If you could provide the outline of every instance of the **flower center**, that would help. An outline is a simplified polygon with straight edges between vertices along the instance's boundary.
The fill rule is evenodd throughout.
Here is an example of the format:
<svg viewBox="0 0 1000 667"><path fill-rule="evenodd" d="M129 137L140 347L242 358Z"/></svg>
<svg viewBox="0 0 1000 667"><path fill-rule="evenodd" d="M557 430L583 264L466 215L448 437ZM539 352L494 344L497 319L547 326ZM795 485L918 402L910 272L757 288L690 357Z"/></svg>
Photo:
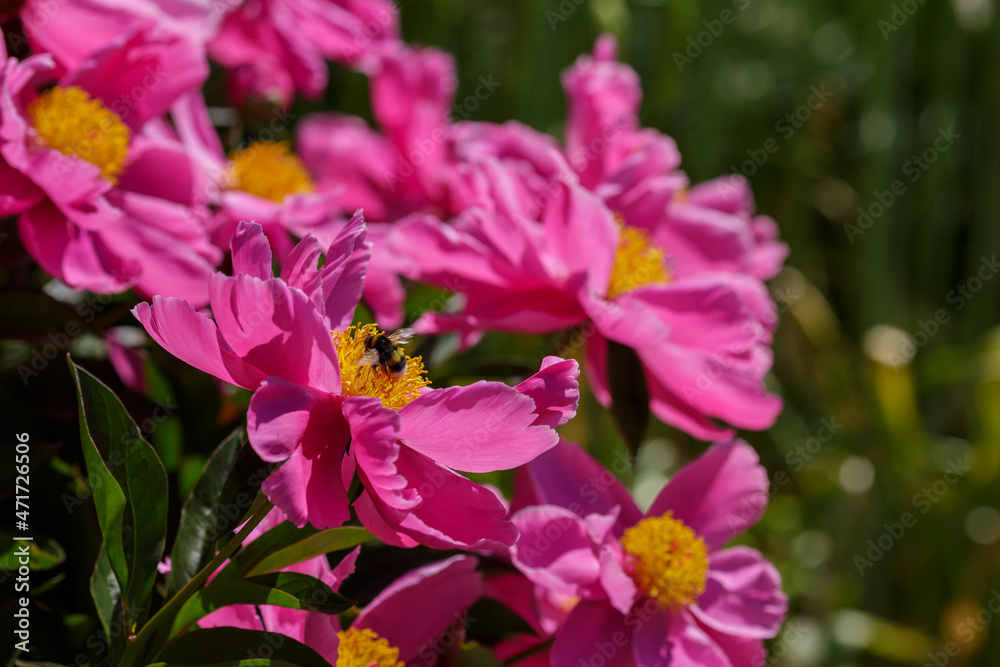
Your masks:
<svg viewBox="0 0 1000 667"><path fill-rule="evenodd" d="M652 244L648 235L644 231L619 223L620 235L607 295L611 299L644 285L652 283L666 283L669 277L664 267L664 252Z"/></svg>
<svg viewBox="0 0 1000 667"><path fill-rule="evenodd" d="M36 132L36 140L41 146L58 151L66 155L73 155L100 168L102 176L113 184L117 182L117 176L123 171L130 140L131 132L118 115L104 106L102 102L91 98L87 92L76 86L62 87L56 86L43 93L28 106L27 113Z"/></svg>
<svg viewBox="0 0 1000 667"><path fill-rule="evenodd" d="M368 628L360 629L352 628L336 633L339 640L338 653L335 667L404 667L404 663L398 660L399 649L389 645L386 639L379 637L375 632Z"/></svg>
<svg viewBox="0 0 1000 667"><path fill-rule="evenodd" d="M399 410L419 396L422 389L432 383L427 379L421 356L411 357L403 355L406 360L406 369L401 377L397 377L386 368L375 365L359 365L358 361L362 358L366 350L365 341L368 336L376 337L382 334L376 324L359 325L348 327L344 332L332 331L340 365L342 392L343 396L368 396L380 398L385 407Z"/></svg>
<svg viewBox="0 0 1000 667"><path fill-rule="evenodd" d="M313 182L301 159L291 150L288 142L260 141L230 153L231 164L228 173L228 185L230 189L241 190L260 197L278 202L283 201L286 196L297 193L313 192L314 188Z"/></svg>
<svg viewBox="0 0 1000 667"><path fill-rule="evenodd" d="M681 521L672 517L672 512L668 511L663 516L646 518L624 532L621 543L625 551L632 556L631 575L637 586L643 594L655 600L664 610L692 604L704 590L708 566L707 549L703 540Z"/></svg>

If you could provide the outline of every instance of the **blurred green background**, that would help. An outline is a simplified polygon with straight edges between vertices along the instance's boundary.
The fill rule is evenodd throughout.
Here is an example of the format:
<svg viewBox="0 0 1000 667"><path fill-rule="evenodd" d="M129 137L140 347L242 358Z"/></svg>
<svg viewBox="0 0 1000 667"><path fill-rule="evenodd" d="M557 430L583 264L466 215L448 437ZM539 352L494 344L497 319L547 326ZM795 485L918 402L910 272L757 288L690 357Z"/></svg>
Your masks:
<svg viewBox="0 0 1000 667"><path fill-rule="evenodd" d="M502 84L469 118L501 122L512 118L561 137L566 108L558 76L605 31L619 37L622 59L639 71L643 84L642 121L676 138L692 182L704 181L737 170L749 176L759 212L775 218L792 250L785 271L770 284L781 314L771 386L785 398L786 410L769 432L743 434L757 449L772 478L772 503L763 521L740 540L758 547L780 567L791 602L790 623L772 646L768 664L807 667L866 665L1000 665L1000 613L1000 582L1000 329L1000 284L990 267L1000 248L1000 20L993 0L858 1L722 0L711 2L652 0L398 0L405 39L446 49L458 59L459 100L473 93L482 75ZM61 357L25 386L16 368L73 314L53 299L23 296L43 283L25 264L13 222L0 223L12 240L0 243L0 264L4 277L0 400L15 432L28 431L45 469L33 471L33 516L38 532L56 538L67 552L65 562L37 576L35 640L62 663L87 650L94 624L87 585L97 551L97 525L85 495L72 384ZM150 348L153 385L147 398L124 390L93 337L82 336L69 349L122 396L137 421L153 415L158 403L175 406L150 434L175 484L170 525L211 448L242 419L245 393L220 395L213 380ZM492 335L465 357L431 356L435 385L466 381L458 369L509 375L494 363L534 365L554 340ZM657 423L624 478L641 498L649 498L673 468L702 451L705 445ZM609 464L625 451L609 415L587 393L579 417L564 430ZM331 108L370 117L365 78L332 67L331 89L324 103L298 104L297 113ZM127 296L100 302L89 331L132 323ZM413 314L436 295L417 289L408 307ZM3 465L3 503L12 504L13 474ZM867 228L859 227L859 208L872 216ZM804 108L815 89L826 99ZM951 131L952 143L933 142ZM736 20L721 24L727 10Z"/></svg>
<svg viewBox="0 0 1000 667"><path fill-rule="evenodd" d="M1000 248L1000 19L992 0L865 1L741 0L427 1L401 2L405 39L440 47L457 56L460 100L474 91L480 76L492 75L502 86L469 117L500 122L513 118L561 138L566 106L558 76L605 31L618 36L622 59L637 70L643 83L642 121L677 140L685 169L695 183L740 170L751 181L759 212L775 217L791 250L786 271L771 283L783 319L775 342L774 388L784 396L787 408L768 433L746 434L771 474L773 500L764 521L745 539L777 562L792 600L790 622L772 648L769 664L805 667L863 665L1000 665L1000 613L1000 590L1000 330L1000 283L990 265ZM657 470L693 457L704 445L659 426L642 449L633 476L638 495L647 497L663 481ZM591 400L566 433L611 461L620 445L607 415ZM909 511L914 520L898 540L886 530ZM823 91L825 100L805 108L813 89ZM859 207L873 217L867 229L859 228ZM733 24L719 24L727 9L737 17ZM951 127L952 143L934 141ZM969 469L960 476L947 470L960 463ZM889 189L899 179L904 188L898 196ZM364 110L364 92L351 93ZM939 653L950 640L953 654Z"/></svg>

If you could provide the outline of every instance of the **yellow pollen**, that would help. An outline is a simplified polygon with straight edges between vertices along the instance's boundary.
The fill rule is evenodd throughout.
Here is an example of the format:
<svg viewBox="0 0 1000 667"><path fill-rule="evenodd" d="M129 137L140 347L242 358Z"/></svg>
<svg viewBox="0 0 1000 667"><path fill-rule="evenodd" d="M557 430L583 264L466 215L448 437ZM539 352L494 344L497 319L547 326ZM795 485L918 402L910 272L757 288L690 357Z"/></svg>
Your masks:
<svg viewBox="0 0 1000 667"><path fill-rule="evenodd" d="M707 549L703 540L681 521L671 517L673 513L669 511L662 516L646 518L624 532L621 543L625 551L631 555L631 575L641 593L657 601L663 610L672 609L692 604L704 590L708 566Z"/></svg>
<svg viewBox="0 0 1000 667"><path fill-rule="evenodd" d="M669 277L664 265L664 252L652 244L648 235L642 230L619 223L620 233L619 242L614 261L607 297L611 299L647 284L668 282Z"/></svg>
<svg viewBox="0 0 1000 667"><path fill-rule="evenodd" d="M390 646L386 639L379 637L377 633L368 628L360 629L352 628L337 633L339 643L336 667L404 667L404 663L398 660L400 649Z"/></svg>
<svg viewBox="0 0 1000 667"><path fill-rule="evenodd" d="M28 105L27 112L36 133L36 140L39 145L69 155L75 156L100 168L102 176L113 185L117 182L117 176L123 171L130 141L131 132L118 115L104 106L103 102L91 98L87 92L76 86L61 87L57 86L46 91Z"/></svg>
<svg viewBox="0 0 1000 667"><path fill-rule="evenodd" d="M399 410L419 396L422 389L432 383L427 379L421 356L408 357L404 376L397 378L379 366L363 366L356 363L365 351L364 341L368 335L376 336L382 333L375 324L359 325L348 327L344 332L336 331L332 332L339 359L343 396L368 396L380 398L385 407Z"/></svg>
<svg viewBox="0 0 1000 667"><path fill-rule="evenodd" d="M314 184L301 159L291 150L288 142L258 141L244 148L237 150L230 154L231 164L228 173L228 189L241 190L272 201L281 202L288 196L297 193L306 193L314 191Z"/></svg>

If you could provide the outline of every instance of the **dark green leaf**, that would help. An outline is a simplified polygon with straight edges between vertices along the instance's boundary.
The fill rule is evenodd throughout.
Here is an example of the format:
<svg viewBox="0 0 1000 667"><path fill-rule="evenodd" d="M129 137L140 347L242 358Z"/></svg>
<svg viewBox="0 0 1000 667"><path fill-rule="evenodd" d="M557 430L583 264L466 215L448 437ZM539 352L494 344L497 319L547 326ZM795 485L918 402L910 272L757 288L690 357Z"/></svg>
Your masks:
<svg viewBox="0 0 1000 667"><path fill-rule="evenodd" d="M20 549L26 546L28 551L28 560L27 567L32 570L47 570L65 561L66 554L63 548L55 541L47 538L39 538L33 541L19 540L15 541L9 533L0 532L0 543L9 545L4 553L0 555L0 569L15 571L23 564L20 559L24 557Z"/></svg>
<svg viewBox="0 0 1000 667"><path fill-rule="evenodd" d="M274 465L261 460L249 443L244 443L239 450L232 468L223 485L218 505L217 519L215 523L218 535L222 535L244 522L249 514L254 501L264 480L273 469Z"/></svg>
<svg viewBox="0 0 1000 667"><path fill-rule="evenodd" d="M233 604L268 605L327 614L337 614L354 606L354 602L343 598L320 580L305 574L294 572L278 572L248 579L216 582L195 594L184 604L175 619L169 636L174 636L202 617L220 608Z"/></svg>
<svg viewBox="0 0 1000 667"><path fill-rule="evenodd" d="M634 456L645 435L649 422L649 394L641 363L633 349L609 339L607 359L609 384L612 403L611 412L626 444Z"/></svg>
<svg viewBox="0 0 1000 667"><path fill-rule="evenodd" d="M216 577L216 581L246 577L260 562L272 554L283 549L288 545L296 544L318 533L316 529L308 525L302 528L296 528L291 522L285 521L244 546L230 561L226 566Z"/></svg>
<svg viewBox="0 0 1000 667"><path fill-rule="evenodd" d="M113 571L103 544L100 549L93 573L90 582L90 589L101 624L104 631L104 641L109 642L115 646L124 646L124 635L122 623L121 591L116 577ZM104 649L114 648L106 643Z"/></svg>
<svg viewBox="0 0 1000 667"><path fill-rule="evenodd" d="M130 621L134 621L146 610L164 548L167 506L167 481L163 467L155 451L140 435L140 431L120 401L110 389L87 371L67 360L77 385L81 436L88 473L110 566L118 580Z"/></svg>
<svg viewBox="0 0 1000 667"><path fill-rule="evenodd" d="M491 641L507 636L524 633L533 634L534 630L521 616L499 602L488 598L482 598L468 609L467 618L476 619L476 623L470 623L468 630L468 638L480 641Z"/></svg>
<svg viewBox="0 0 1000 667"><path fill-rule="evenodd" d="M180 523L174 547L171 553L171 571L167 584L167 597L172 596L179 590L203 567L211 560L215 553L215 543L222 533L217 531L215 525L223 484L233 465L243 437L242 430L236 430L220 444L208 460L200 477L182 510Z"/></svg>
<svg viewBox="0 0 1000 667"><path fill-rule="evenodd" d="M313 649L289 637L274 633L228 627L219 627L188 632L165 648L154 660L165 664L188 667L218 664L234 665L241 660L266 660L255 664L274 664L278 661L300 667L331 667L328 663Z"/></svg>
<svg viewBox="0 0 1000 667"><path fill-rule="evenodd" d="M248 573L252 576L277 571L320 555L353 547L374 538L365 528L353 526L344 526L324 530L307 536L261 559Z"/></svg>
<svg viewBox="0 0 1000 667"><path fill-rule="evenodd" d="M494 655L492 651L474 642L470 642L462 645L458 650L453 652L452 660L448 663L453 667L501 667L501 663Z"/></svg>

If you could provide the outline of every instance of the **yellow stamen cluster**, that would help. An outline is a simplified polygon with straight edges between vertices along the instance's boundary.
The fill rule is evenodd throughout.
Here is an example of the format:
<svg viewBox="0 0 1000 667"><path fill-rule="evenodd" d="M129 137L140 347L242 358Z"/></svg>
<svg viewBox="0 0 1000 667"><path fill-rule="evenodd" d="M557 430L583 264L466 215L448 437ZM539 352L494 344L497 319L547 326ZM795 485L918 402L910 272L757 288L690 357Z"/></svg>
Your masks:
<svg viewBox="0 0 1000 667"><path fill-rule="evenodd" d="M648 235L642 230L620 224L620 236L611 276L607 297L611 299L647 284L668 282L669 277L664 265L665 256L663 250L653 245Z"/></svg>
<svg viewBox="0 0 1000 667"><path fill-rule="evenodd" d="M360 629L352 628L337 633L339 643L336 667L404 667L404 663L398 660L400 649L390 646L386 639L379 637L377 633L368 628Z"/></svg>
<svg viewBox="0 0 1000 667"><path fill-rule="evenodd" d="M28 106L27 114L36 133L36 140L39 145L69 155L75 156L100 168L103 177L114 185L124 168L131 136L131 132L118 115L104 106L101 101L93 99L81 88L74 86L62 87L56 86L43 93Z"/></svg>
<svg viewBox="0 0 1000 667"><path fill-rule="evenodd" d="M357 363L365 351L364 341L368 335L377 336L382 333L375 324L358 325L347 328L344 332L332 331L340 365L342 392L343 396L368 396L380 398L385 407L399 410L419 396L422 389L430 384L420 356L408 357L404 376L397 378L378 366L362 366Z"/></svg>
<svg viewBox="0 0 1000 667"><path fill-rule="evenodd" d="M663 610L674 609L691 604L704 592L708 566L707 549L703 539L681 521L673 518L669 511L662 516L647 518L625 531L621 540L622 547L631 557L631 575L641 593L655 600Z"/></svg>
<svg viewBox="0 0 1000 667"><path fill-rule="evenodd" d="M231 163L228 174L227 183L229 189L241 190L279 203L291 194L313 192L314 183L300 158L292 151L288 142L259 141L230 154Z"/></svg>

